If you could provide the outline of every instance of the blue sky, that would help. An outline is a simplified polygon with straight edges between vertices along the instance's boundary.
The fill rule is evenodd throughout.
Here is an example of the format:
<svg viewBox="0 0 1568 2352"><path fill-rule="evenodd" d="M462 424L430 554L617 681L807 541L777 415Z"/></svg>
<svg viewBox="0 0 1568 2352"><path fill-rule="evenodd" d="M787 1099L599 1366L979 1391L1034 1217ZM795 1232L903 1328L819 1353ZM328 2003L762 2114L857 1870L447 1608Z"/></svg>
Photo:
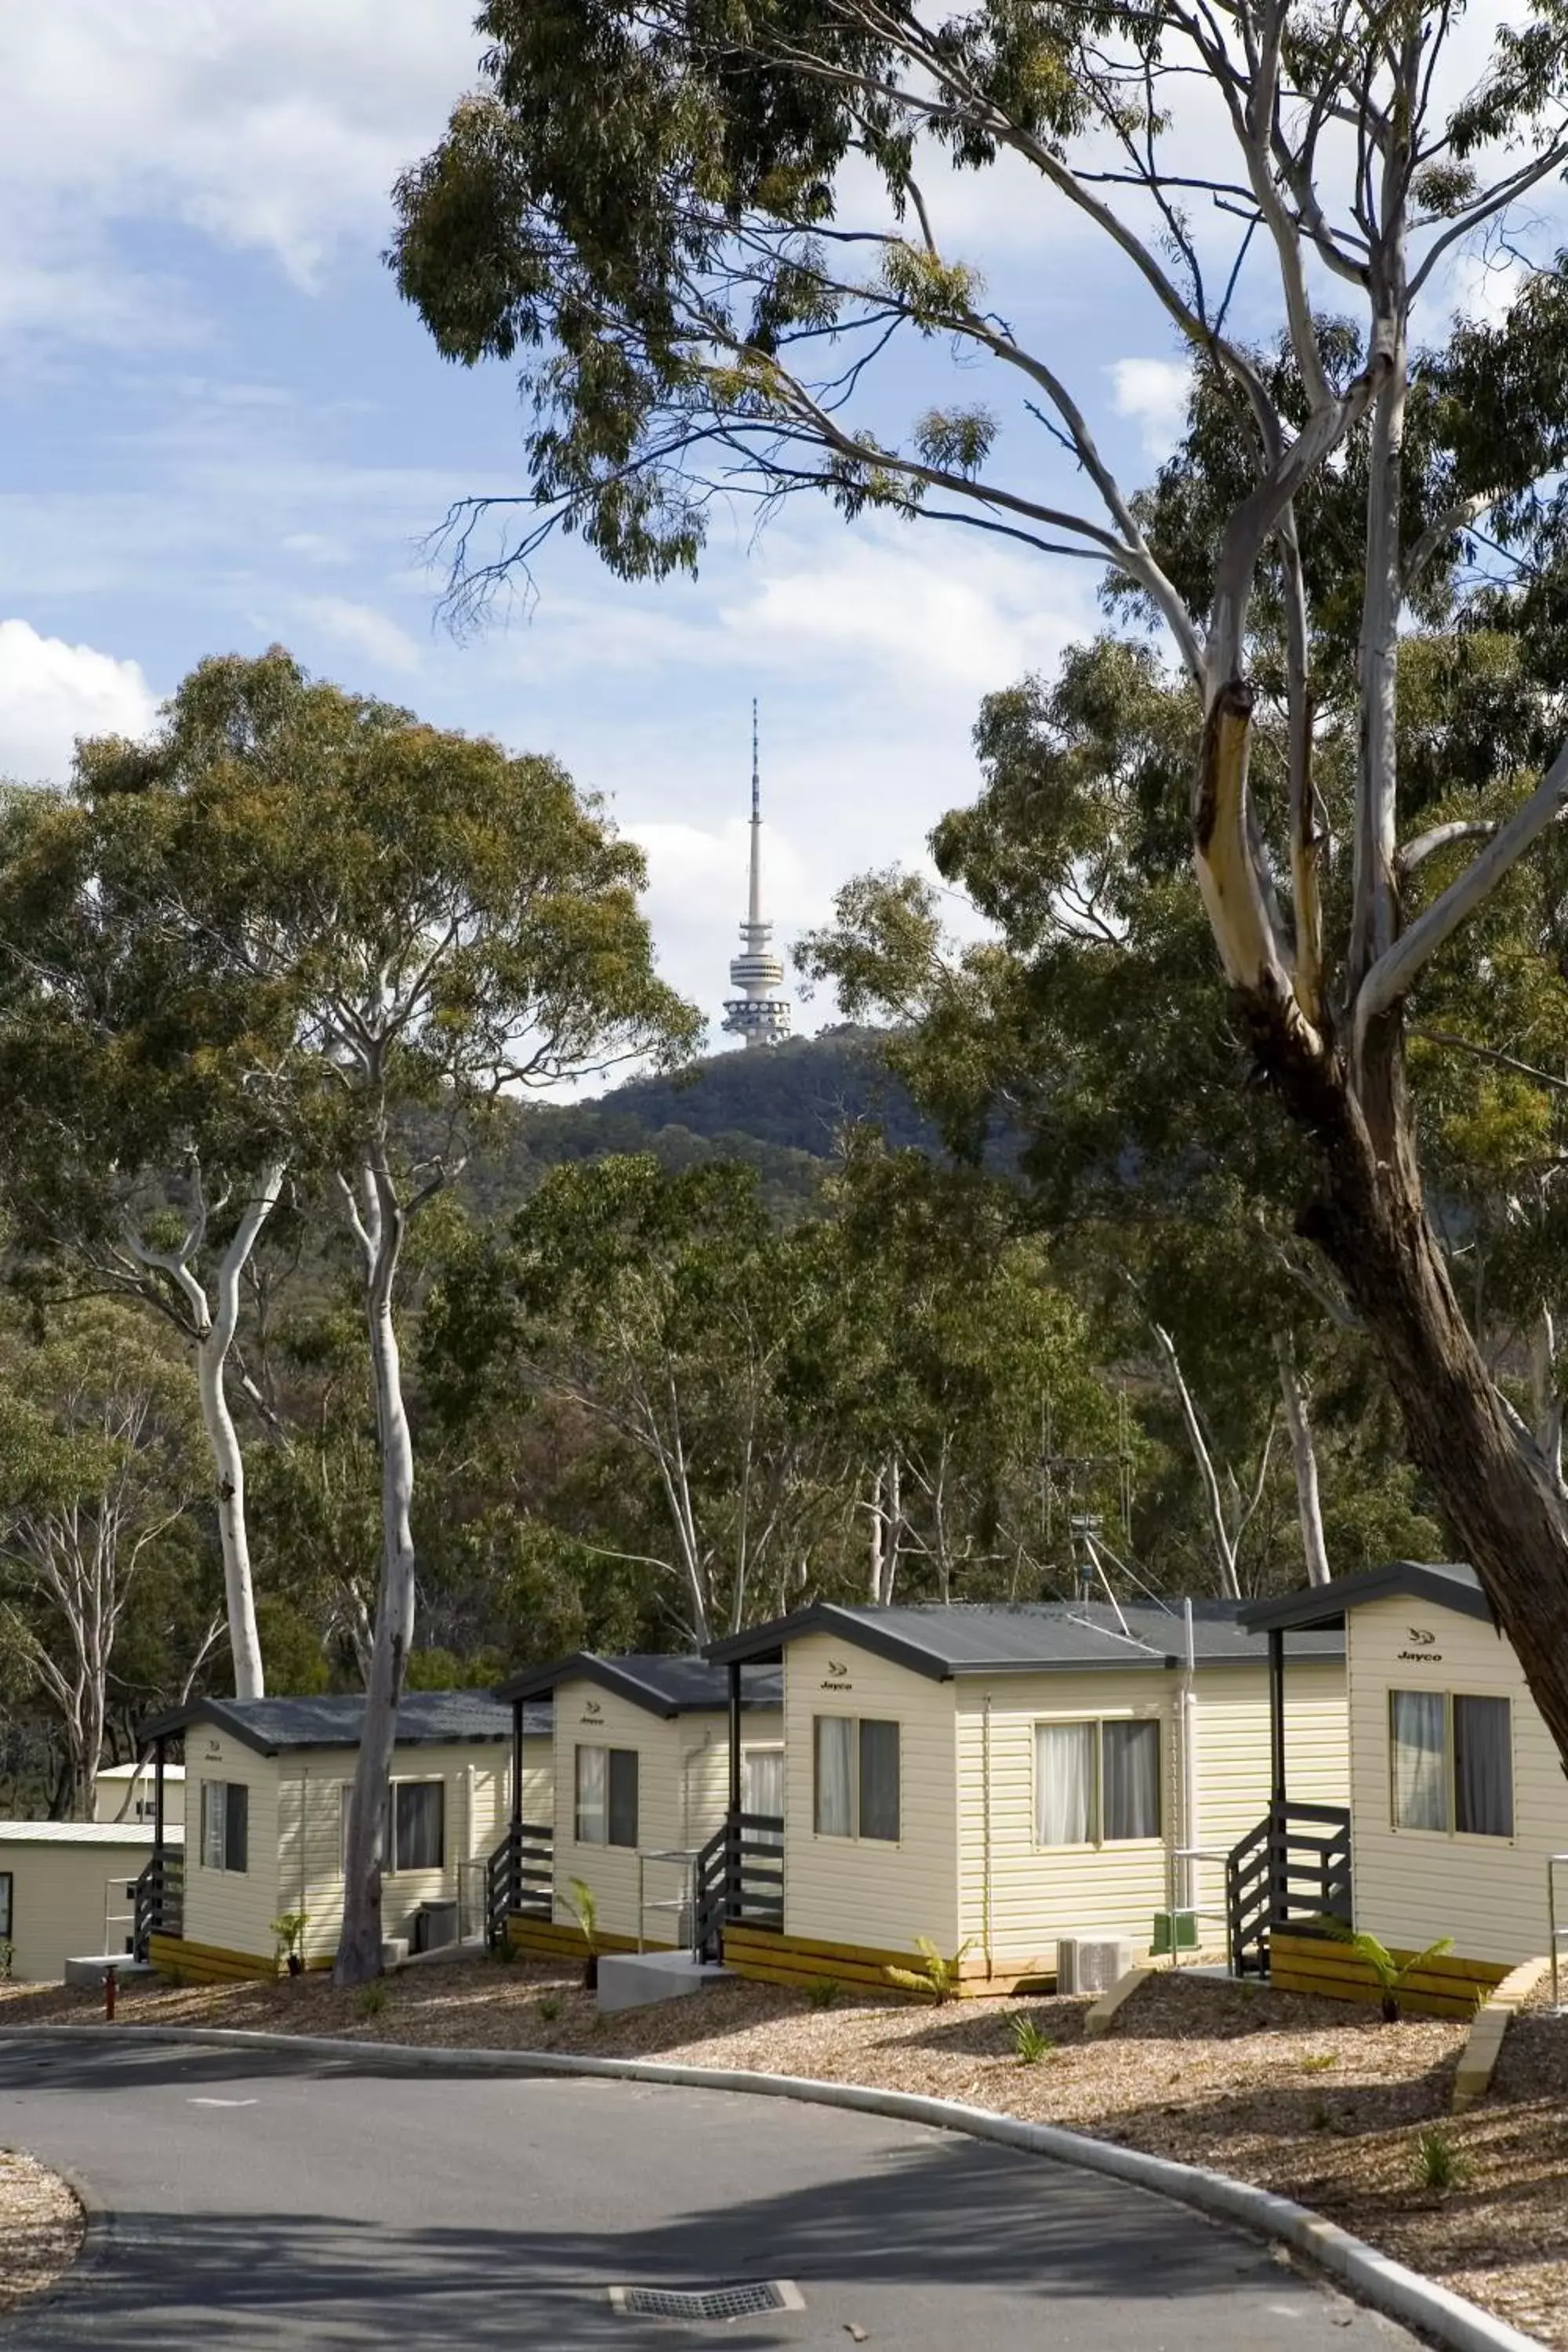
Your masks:
<svg viewBox="0 0 1568 2352"><path fill-rule="evenodd" d="M422 542L456 495L519 480L516 394L505 369L462 373L441 363L383 267L392 177L434 142L477 59L468 0L46 0L0 27L0 774L61 776L76 732L146 727L157 701L202 655L282 641L312 670L411 704L430 719L559 754L649 852L655 931L666 972L716 1017L743 900L749 701L761 698L772 902L783 940L824 916L836 886L864 866L917 860L933 819L977 787L969 736L981 695L1054 659L1095 622L1092 573L934 527L846 526L826 509L796 505L753 539L744 517L717 528L699 581L631 590L564 541L540 560L536 605L460 644L443 629ZM1181 376L1163 325L1098 247L1053 233L1004 181L939 190L952 246L985 257L1007 308L1071 364L1111 458L1136 485L1173 437ZM900 362L883 394L893 414L915 413L940 353ZM822 1002L796 1013L802 1027L833 1016Z"/></svg>

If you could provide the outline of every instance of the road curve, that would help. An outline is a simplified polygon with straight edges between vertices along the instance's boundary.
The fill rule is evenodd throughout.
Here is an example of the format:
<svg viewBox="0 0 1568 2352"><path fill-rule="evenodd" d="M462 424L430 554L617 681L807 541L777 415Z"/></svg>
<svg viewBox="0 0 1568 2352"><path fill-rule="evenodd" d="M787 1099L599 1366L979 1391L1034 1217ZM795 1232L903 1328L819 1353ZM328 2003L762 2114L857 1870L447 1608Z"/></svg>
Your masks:
<svg viewBox="0 0 1568 2352"><path fill-rule="evenodd" d="M283 2054L139 2046L132 2032L111 2050L46 2042L0 2047L0 2143L25 2147L83 2178L107 2210L95 2261L55 2298L0 2327L0 2345L39 2352L334 2352L374 2347L556 2352L672 2352L722 2341L757 2352L862 2343L900 2352L1415 2352L1405 2332L1287 2270L1268 2250L1152 2196L1026 2155L868 2116L620 2082L420 2075ZM742 2277L794 2280L803 2309L698 2328L620 2315L607 2291L616 2284L704 2284Z"/></svg>

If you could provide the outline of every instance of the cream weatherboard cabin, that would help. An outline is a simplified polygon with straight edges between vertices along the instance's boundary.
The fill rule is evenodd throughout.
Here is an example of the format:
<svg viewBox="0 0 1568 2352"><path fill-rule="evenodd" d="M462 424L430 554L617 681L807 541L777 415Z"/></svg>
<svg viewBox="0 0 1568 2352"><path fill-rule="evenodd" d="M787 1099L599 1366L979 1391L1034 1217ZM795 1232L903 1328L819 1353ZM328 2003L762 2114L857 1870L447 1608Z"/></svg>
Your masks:
<svg viewBox="0 0 1568 2352"><path fill-rule="evenodd" d="M135 1762L106 1767L97 1774L94 1784L94 1819L100 1822L153 1823L155 1811L154 1769L153 1758L149 1755ZM167 1822L184 1825L184 1767L165 1762L163 1776L163 1804Z"/></svg>
<svg viewBox="0 0 1568 2352"><path fill-rule="evenodd" d="M711 1645L708 1655L734 1673L775 1662L783 1670L784 1800L773 1833L782 1844L782 1918L757 1923L745 1896L744 1847L723 1930L724 1958L742 1970L795 1982L826 1974L848 1983L884 1981L888 1965L906 1965L923 1937L961 1962L966 1990L996 1990L1052 1978L1062 1937L1125 1937L1145 1949L1173 1906L1184 1915L1165 1932L1181 1935L1205 1889L1218 1890L1222 1861L1259 1826L1279 1777L1265 1649L1239 1625L1237 1604L1207 1601L1163 1606L1059 1603L858 1608L821 1604ZM1308 1811L1342 1824L1348 1787L1342 1634L1315 1630L1289 1636L1291 1685L1281 1725L1292 1789Z"/></svg>
<svg viewBox="0 0 1568 2352"><path fill-rule="evenodd" d="M0 1822L0 1960L14 1981L60 1981L68 1958L132 1951L136 1885L152 1857L154 1835L152 1824L39 1821ZM171 1824L165 1834L176 1849L181 1832Z"/></svg>
<svg viewBox="0 0 1568 2352"><path fill-rule="evenodd" d="M1568 1853L1568 1780L1510 1644L1496 1626L1474 1570L1465 1566L1397 1561L1367 1574L1246 1608L1246 1622L1275 1642L1310 1629L1344 1632L1349 1705L1352 1906L1354 1926L1401 1956L1424 1953L1446 1937L1454 1948L1413 1977L1406 2007L1458 2015L1520 1962L1549 1954L1548 1859ZM1375 1989L1366 1970L1343 1947L1298 1922L1271 1937L1270 1977L1286 1988L1371 1999ZM1558 1870L1559 1916L1568 1921L1568 1866Z"/></svg>
<svg viewBox="0 0 1568 2352"><path fill-rule="evenodd" d="M341 1931L345 1830L364 1708L359 1695L195 1701L147 1727L155 1749L154 1808L170 1742L183 1740L188 1831L183 1854L157 1846L145 1885L139 1943L154 1964L194 1979L273 1973L281 1961L277 1919L304 1913L302 1952L308 1966L329 1965ZM516 1715L482 1691L405 1692L400 1703L384 1843L382 1912L384 1936L416 1949L481 1931L486 1866L510 1819L514 1772L526 1804L548 1805L552 1759L549 1709L541 1706Z"/></svg>
<svg viewBox="0 0 1568 2352"><path fill-rule="evenodd" d="M732 1677L699 1656L639 1654L608 1657L581 1652L508 1681L496 1696L516 1710L550 1701L553 1714L553 1806L512 1823L512 1869L491 1916L493 1934L508 1920L513 1943L542 1953L583 1950L572 1883L587 1887L595 1906L598 1943L603 1949L673 1948L693 1939L692 1885L700 1856L722 1830L733 1798L759 1817L782 1811L784 1735L776 1670L749 1671L732 1694Z"/></svg>

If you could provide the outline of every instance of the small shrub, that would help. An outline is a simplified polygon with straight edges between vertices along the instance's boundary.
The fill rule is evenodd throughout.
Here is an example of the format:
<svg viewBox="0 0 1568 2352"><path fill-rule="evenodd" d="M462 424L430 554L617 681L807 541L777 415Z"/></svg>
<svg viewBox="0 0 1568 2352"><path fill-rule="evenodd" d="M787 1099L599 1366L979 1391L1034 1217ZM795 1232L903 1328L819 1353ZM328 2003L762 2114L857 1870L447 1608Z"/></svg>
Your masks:
<svg viewBox="0 0 1568 2352"><path fill-rule="evenodd" d="M1313 1923L1321 1929L1348 1947L1368 1966L1378 1986L1382 2016L1386 2022L1399 2022L1401 2015L1401 1998L1408 1980L1432 1960L1453 1950L1452 1937L1439 1937L1402 1964L1376 1937L1352 1929L1337 1919L1323 1916Z"/></svg>
<svg viewBox="0 0 1568 2352"><path fill-rule="evenodd" d="M1414 2157L1415 2174L1422 2186L1441 2195L1463 2184L1469 2177L1470 2166L1443 2126L1434 2124L1424 2126L1418 2134Z"/></svg>
<svg viewBox="0 0 1568 2352"><path fill-rule="evenodd" d="M521 1957L520 1948L504 1933L500 1939L488 1948L488 1957L491 1961L503 1966L516 1964Z"/></svg>
<svg viewBox="0 0 1568 2352"><path fill-rule="evenodd" d="M843 1988L837 1979L829 1976L815 1978L805 1988L805 2000L808 2007L818 2011L833 2008L841 1998Z"/></svg>
<svg viewBox="0 0 1568 2352"><path fill-rule="evenodd" d="M356 2014L363 2020L369 2021L380 2015L385 2009L388 1996L385 1981L376 1977L359 1989L355 2001Z"/></svg>
<svg viewBox="0 0 1568 2352"><path fill-rule="evenodd" d="M14 1964L15 1953L14 1942L9 1937L0 1937L0 1981L5 1981L10 1979Z"/></svg>
<svg viewBox="0 0 1568 2352"><path fill-rule="evenodd" d="M1329 2130L1332 2124L1332 2114L1326 2103L1320 2100L1314 2104L1310 2115L1310 2124L1312 2130L1320 2132Z"/></svg>
<svg viewBox="0 0 1568 2352"><path fill-rule="evenodd" d="M885 1972L889 1981L940 2006L958 1997L962 1979L962 1963L976 1939L967 1937L952 1959L945 1958L932 1939L921 1934L914 1938L921 1956L921 1965L917 1970L889 1966Z"/></svg>
<svg viewBox="0 0 1568 2352"><path fill-rule="evenodd" d="M1321 2073L1334 2068L1338 2062L1336 2053L1318 2053L1303 2056L1300 2063L1302 2071L1309 2073Z"/></svg>
<svg viewBox="0 0 1568 2352"><path fill-rule="evenodd" d="M188 1980L184 1971L177 1967L170 1967L158 1970L160 1980L166 1988L173 1990L184 1989Z"/></svg>
<svg viewBox="0 0 1568 2352"><path fill-rule="evenodd" d="M300 1974L303 1966L303 1937L308 1923L306 1911L300 1910L280 1914L270 1922L270 1929L275 1940L274 1965L286 1964L290 1976Z"/></svg>
<svg viewBox="0 0 1568 2352"><path fill-rule="evenodd" d="M1020 2065L1031 2066L1038 2063L1057 2048L1055 2037L1043 2032L1035 2019L1023 2012L1011 2018L1010 2026L1016 2056Z"/></svg>
<svg viewBox="0 0 1568 2352"><path fill-rule="evenodd" d="M537 2013L543 2023L553 2023L560 2016L562 2005L560 1996L552 1992L546 1992L541 1995L537 2002Z"/></svg>
<svg viewBox="0 0 1568 2352"><path fill-rule="evenodd" d="M597 1898L584 1880L574 1876L569 1880L567 1905L584 1936L589 1956L594 1957L597 1951Z"/></svg>

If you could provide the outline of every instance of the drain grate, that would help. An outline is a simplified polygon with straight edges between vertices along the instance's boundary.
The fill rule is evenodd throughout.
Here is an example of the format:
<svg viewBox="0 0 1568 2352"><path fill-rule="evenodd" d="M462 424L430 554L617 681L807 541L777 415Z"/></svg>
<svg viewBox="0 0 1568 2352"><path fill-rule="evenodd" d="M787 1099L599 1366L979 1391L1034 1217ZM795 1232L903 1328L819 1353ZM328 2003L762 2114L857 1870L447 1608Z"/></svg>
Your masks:
<svg viewBox="0 0 1568 2352"><path fill-rule="evenodd" d="M721 2322L768 2313L805 2308L803 2297L791 2281L749 2281L686 2287L621 2285L609 2288L611 2306L625 2315L672 2319L689 2323Z"/></svg>

